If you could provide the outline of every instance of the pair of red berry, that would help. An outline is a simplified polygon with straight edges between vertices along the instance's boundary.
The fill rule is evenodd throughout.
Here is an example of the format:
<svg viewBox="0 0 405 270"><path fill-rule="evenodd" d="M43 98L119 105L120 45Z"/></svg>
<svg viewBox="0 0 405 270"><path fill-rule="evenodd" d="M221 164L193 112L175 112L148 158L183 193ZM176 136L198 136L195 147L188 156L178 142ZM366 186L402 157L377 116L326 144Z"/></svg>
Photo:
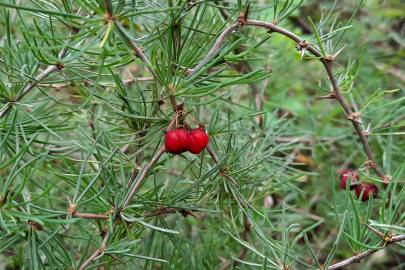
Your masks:
<svg viewBox="0 0 405 270"><path fill-rule="evenodd" d="M340 186L342 189L346 189L346 185L348 180L351 179L351 181L350 190L355 189L356 196L363 201L367 201L371 196L376 197L378 194L378 189L376 185L375 184L363 183L358 183L359 177L358 173L359 172L348 169L343 171L342 170L340 177Z"/></svg>
<svg viewBox="0 0 405 270"><path fill-rule="evenodd" d="M188 151L194 154L199 154L207 145L209 141L209 137L207 133L203 129L199 127L190 132L190 131L184 128L179 128L172 130L168 131L165 136L165 147L167 152L174 154L179 154Z"/></svg>

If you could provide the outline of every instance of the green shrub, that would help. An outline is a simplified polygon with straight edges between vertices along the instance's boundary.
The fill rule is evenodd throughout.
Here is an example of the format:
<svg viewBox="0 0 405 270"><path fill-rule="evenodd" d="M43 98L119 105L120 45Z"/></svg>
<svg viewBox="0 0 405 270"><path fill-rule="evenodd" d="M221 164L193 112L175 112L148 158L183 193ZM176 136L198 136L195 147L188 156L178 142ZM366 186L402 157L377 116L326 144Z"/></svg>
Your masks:
<svg viewBox="0 0 405 270"><path fill-rule="evenodd" d="M404 233L405 164L403 68L404 43L399 0L380 5L377 1L277 1L210 1L38 0L0 0L0 255L0 264L9 269L334 269L347 266L358 269L403 269ZM210 143L200 154L169 154L165 148L165 132L181 127L191 130L199 126L208 132ZM372 183L378 187L378 195L362 202L350 189L340 190L339 171L347 168L356 169L360 178L351 184ZM363 196L368 191L359 188L356 195ZM366 257L360 265L353 264Z"/></svg>

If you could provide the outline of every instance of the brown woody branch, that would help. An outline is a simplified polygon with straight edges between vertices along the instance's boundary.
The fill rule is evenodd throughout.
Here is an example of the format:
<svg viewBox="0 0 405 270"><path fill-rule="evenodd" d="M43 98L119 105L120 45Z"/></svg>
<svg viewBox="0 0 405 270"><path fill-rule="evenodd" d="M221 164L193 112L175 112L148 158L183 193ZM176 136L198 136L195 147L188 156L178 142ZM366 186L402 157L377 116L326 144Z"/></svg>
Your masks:
<svg viewBox="0 0 405 270"><path fill-rule="evenodd" d="M143 82L152 81L155 79L152 77L135 77L133 78L129 78L122 81L124 84L125 85L130 85L136 82ZM61 88L69 87L73 85L72 83L39 83L36 85L41 86L50 87L55 89L58 90L63 89ZM108 87L111 85L101 84L103 83L98 83L98 86L104 87ZM89 81L85 81L85 84L91 85L93 83Z"/></svg>
<svg viewBox="0 0 405 270"><path fill-rule="evenodd" d="M151 170L166 150L164 146L162 146L150 161L144 166L142 170L137 173L134 170L130 175L128 182L130 187L130 191L128 192L125 200L121 206L118 211L113 214L114 223L113 224L113 229L117 224L119 219L119 215L123 209L127 206L143 183L145 181ZM83 270L87 268L91 263L99 257L103 255L103 253L107 246L109 239L111 235L110 229L105 235L103 239L100 247L80 266L79 270ZM174 118L169 124L167 128L169 130L175 122Z"/></svg>
<svg viewBox="0 0 405 270"><path fill-rule="evenodd" d="M34 79L28 83L26 85L22 91L11 101L8 102L0 111L0 119L7 115L11 110L12 106L17 102L19 101L26 95L41 81L49 75L54 72L60 69L60 67L57 62L55 65L50 65L45 69ZM59 60L63 59L65 56L67 52L67 48L65 48L60 51L59 56Z"/></svg>
<svg viewBox="0 0 405 270"><path fill-rule="evenodd" d="M277 32L295 41L302 50L307 50L320 59L326 70L333 89L330 96L339 101L345 112L347 117L352 123L361 141L366 154L371 163L373 168L377 175L387 182L388 178L384 174L375 161L374 157L363 129L355 118L350 119L354 114L350 107L341 94L335 77L332 68L332 63L335 57L323 57L321 53L314 47L293 33L274 24L260 21L246 19L242 24L239 22L233 24L224 30L220 35L210 51L207 54L197 65L194 69L189 70L189 76L191 77L201 70L208 62L218 54L226 38L234 31L243 26L252 26L265 28L272 32ZM130 182L136 180L131 186L131 188L119 212L127 206L140 187L155 164L160 158L165 151L163 146L147 165L137 175L131 174ZM141 48L130 38L120 24L120 23L114 20L118 29L133 49L134 54L143 61L156 80L163 85L153 69L151 64ZM95 251L81 266L80 270L84 269L88 266L98 257L103 254L109 240L111 234L110 230L104 237L100 248ZM218 159L213 151L207 148L214 161L218 163ZM173 95L171 101L174 110L177 111L177 106ZM227 176L225 172L223 175L231 181L233 177ZM242 250L239 255L243 257L246 251ZM368 251L371 252L359 258L367 256L376 251ZM114 220L118 218L118 213L115 213ZM172 212L175 210L171 209L166 212ZM328 268L331 269L339 269L337 268ZM132 179L133 177L138 179Z"/></svg>
<svg viewBox="0 0 405 270"><path fill-rule="evenodd" d="M405 240L405 235L394 235L396 236L386 237L384 240L384 245L379 248L366 250L356 255L342 261L329 266L327 269L330 270L342 269L342 268L347 266L351 264L359 262L361 259L366 257L372 254L389 245Z"/></svg>
<svg viewBox="0 0 405 270"><path fill-rule="evenodd" d="M129 182L133 182L124 202L117 212L113 214L114 224L113 229L117 224L119 218L119 214L129 203L135 194L139 189L149 174L149 173L156 163L158 161L165 151L165 147L163 145L154 156L143 168L138 174L131 174ZM100 247L80 266L79 270L83 270L87 268L95 259L103 255L108 243L109 239L111 235L110 229L105 235L103 239Z"/></svg>
<svg viewBox="0 0 405 270"><path fill-rule="evenodd" d="M78 218L89 219L108 219L108 215L103 214L87 213L74 212L72 215L72 217Z"/></svg>
<svg viewBox="0 0 405 270"><path fill-rule="evenodd" d="M271 23L255 20L246 20L242 24L239 22L235 22L224 30L219 36L211 49L203 59L198 63L194 69L190 70L190 75L196 74L213 58L219 53L226 37L241 27L248 26L258 27L268 29L269 32L275 32L285 36L290 39L296 42L299 49L308 51L320 60L326 71L332 87L330 97L338 101L342 107L346 115L347 119L351 121L358 136L363 146L364 151L368 158L371 167L378 176L387 184L389 180L377 163L368 142L367 135L363 128L355 116L359 114L353 111L341 93L335 76L333 72L333 63L336 56L323 56L319 50L295 34L286 29Z"/></svg>
<svg viewBox="0 0 405 270"><path fill-rule="evenodd" d="M199 71L220 51L226 37L238 28L244 25L247 26L253 26L265 28L269 30L269 32L277 32L291 39L296 42L301 50L307 50L320 60L325 68L329 79L332 86L332 90L328 98L332 98L338 101L341 105L346 114L346 117L351 121L360 140L363 146L363 148L368 158L372 168L379 177L387 184L389 180L385 175L375 160L373 153L368 143L367 135L360 123L356 121L356 117L351 117L358 113L354 112L341 94L336 78L333 72L333 61L335 60L335 56L323 56L318 49L307 43L302 39L293 33L274 24L253 20L246 20L243 25L237 22L225 29L214 44L212 48L196 67L189 72L191 76ZM368 250L328 267L329 270L340 269L361 259L379 250L380 249L375 249L371 250ZM387 245L405 240L405 235L398 235L385 240L383 248ZM214 161L218 162L218 159L214 152L209 147L207 149ZM231 263L227 261L220 270L230 268ZM243 257L245 251L242 249L239 255Z"/></svg>
<svg viewBox="0 0 405 270"><path fill-rule="evenodd" d="M165 147L163 145L158 151L154 157L148 162L142 170L137 173L134 171L132 172L128 181L130 184L130 190L127 194L125 200L113 217L114 219L114 227L116 226L116 222L119 218L119 214L130 202L147 177L149 173L156 163L158 161L165 151ZM111 16L111 20L113 21L117 28L119 32L132 49L133 54L141 60L145 65L152 75L154 79L162 85L164 85L161 81L158 75L153 68L150 61L142 48L130 37L126 31L122 26L119 21L116 20L114 16ZM102 254L103 250L108 242L110 235L110 230L109 233L104 236L101 247L94 252L82 265L80 268L80 270L86 269L98 256ZM171 101L174 110L177 112L177 106L172 96ZM169 125L169 127L173 124L173 120Z"/></svg>
<svg viewBox="0 0 405 270"><path fill-rule="evenodd" d="M144 218L148 218L158 216L176 213L180 213L181 215L185 217L190 215L195 217L198 218L193 212L197 211L198 210L194 210L175 208L169 207L165 207L154 211L145 212L143 215ZM87 213L75 212L74 213L70 215L75 218L90 219L106 220L110 217L109 216L105 214Z"/></svg>
<svg viewBox="0 0 405 270"><path fill-rule="evenodd" d="M249 86L251 89L253 93L253 95L255 99L255 103L256 107L259 111L262 110L264 102L261 92L257 84L255 83L250 83ZM232 67L237 71L241 73L249 73L253 71L253 69L249 63L248 61L242 61L242 62L235 64L231 64ZM230 16L227 11L223 8L219 8L222 18L226 21L228 20ZM259 114L256 118L257 123L261 127L263 127L263 116ZM236 54L241 54L244 50L239 47L234 50ZM219 1L215 1L214 0L215 4L219 5ZM228 5L228 3L224 1L223 5ZM264 89L267 87L263 87Z"/></svg>
<svg viewBox="0 0 405 270"><path fill-rule="evenodd" d="M97 257L102 256L107 247L108 242L110 238L111 232L112 231L108 230L103 239L100 247L80 266L79 270L83 270L87 268L93 261L97 259Z"/></svg>
<svg viewBox="0 0 405 270"><path fill-rule="evenodd" d="M194 212L198 210L181 209L169 207L165 207L155 211L145 212L143 216L146 218L164 215L176 213L180 213L183 217L192 216L196 218L200 218L198 216L193 213Z"/></svg>
<svg viewBox="0 0 405 270"><path fill-rule="evenodd" d="M146 179L149 173L154 166L163 154L166 151L164 146L162 146L155 155L143 169L141 172L134 177L133 175L131 176L135 179L130 179L130 182L134 181L134 183L131 187L122 206L121 210L128 206L128 205L135 194L139 189L143 183Z"/></svg>

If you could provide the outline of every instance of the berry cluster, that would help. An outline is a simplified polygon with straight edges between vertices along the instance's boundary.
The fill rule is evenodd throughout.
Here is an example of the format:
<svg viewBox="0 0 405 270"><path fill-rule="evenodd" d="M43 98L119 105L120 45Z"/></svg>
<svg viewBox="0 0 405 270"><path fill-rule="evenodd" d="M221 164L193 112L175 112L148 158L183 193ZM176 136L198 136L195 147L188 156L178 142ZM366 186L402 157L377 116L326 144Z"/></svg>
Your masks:
<svg viewBox="0 0 405 270"><path fill-rule="evenodd" d="M348 170L343 170L340 175L340 186L342 189L346 189L346 185L350 183L350 190L355 189L355 193L357 197L358 198L362 200L360 201L367 201L371 196L376 197L378 193L378 189L376 185L375 184L365 183L360 183L359 181L359 177L358 172L353 170L347 169Z"/></svg>
<svg viewBox="0 0 405 270"><path fill-rule="evenodd" d="M168 131L165 136L165 147L167 152L174 154L179 154L188 151L194 154L199 154L207 145L209 141L209 137L207 133L200 127L195 129L190 132L190 131L184 128L179 128L172 130Z"/></svg>

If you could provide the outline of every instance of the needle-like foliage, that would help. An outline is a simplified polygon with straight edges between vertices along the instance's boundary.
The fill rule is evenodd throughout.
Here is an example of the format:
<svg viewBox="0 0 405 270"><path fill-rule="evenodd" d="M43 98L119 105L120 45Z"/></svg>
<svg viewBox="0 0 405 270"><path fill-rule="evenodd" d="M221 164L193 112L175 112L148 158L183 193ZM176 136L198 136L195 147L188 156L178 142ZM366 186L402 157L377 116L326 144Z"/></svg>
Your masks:
<svg viewBox="0 0 405 270"><path fill-rule="evenodd" d="M338 269L349 266L364 270L367 264L374 269L403 269L405 177L403 77L396 54L403 55L403 38L393 30L390 43L380 45L395 49L386 55L378 46L369 48L361 36L383 20L369 17L378 13L378 7L362 1L320 1L276 0L272 1L148 0L0 0L0 269L61 269ZM207 129L211 143L201 154L171 155L164 150L164 133L179 126L190 129L200 126ZM363 203L348 189L338 190L339 169L358 169L361 181L378 184L379 195ZM373 254L384 249L384 260L373 262ZM369 42L378 42L382 33L372 32L375 37ZM372 258L360 266L352 265L364 258ZM370 29L367 20L376 20Z"/></svg>

